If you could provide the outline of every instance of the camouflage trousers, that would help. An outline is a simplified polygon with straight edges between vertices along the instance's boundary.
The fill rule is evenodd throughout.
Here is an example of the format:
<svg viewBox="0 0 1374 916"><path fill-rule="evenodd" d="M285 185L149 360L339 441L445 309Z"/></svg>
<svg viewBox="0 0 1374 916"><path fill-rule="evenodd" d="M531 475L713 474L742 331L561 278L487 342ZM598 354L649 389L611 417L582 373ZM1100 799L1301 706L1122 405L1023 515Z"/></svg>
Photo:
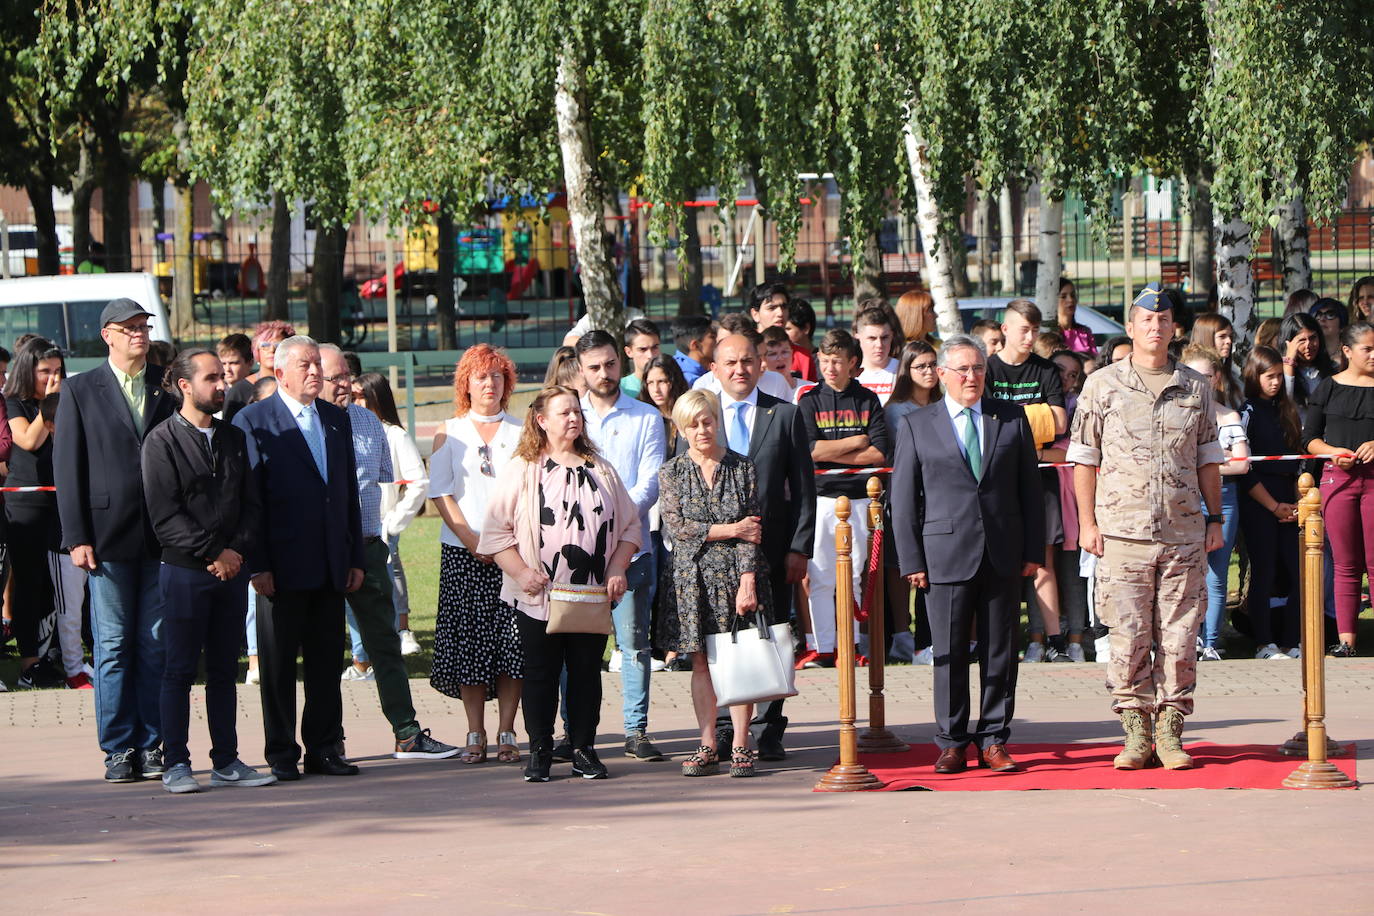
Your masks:
<svg viewBox="0 0 1374 916"><path fill-rule="evenodd" d="M1109 627L1110 655L1107 670L1107 687L1111 691L1113 712L1135 708L1150 713L1168 705L1187 715L1192 713L1196 675L1196 637L1205 609L1205 553L1202 543L1179 545L1109 538L1104 538L1104 552L1097 565L1095 585L1096 609L1102 623Z"/></svg>

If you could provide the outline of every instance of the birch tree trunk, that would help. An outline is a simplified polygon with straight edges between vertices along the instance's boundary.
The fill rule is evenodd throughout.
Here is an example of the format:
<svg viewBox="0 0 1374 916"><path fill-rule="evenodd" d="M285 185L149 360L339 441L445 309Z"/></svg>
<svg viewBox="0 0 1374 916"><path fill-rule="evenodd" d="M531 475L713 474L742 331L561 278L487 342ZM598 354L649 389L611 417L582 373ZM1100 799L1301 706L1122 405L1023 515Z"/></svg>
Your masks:
<svg viewBox="0 0 1374 916"><path fill-rule="evenodd" d="M1013 189L1009 183L1002 186L999 197L999 211L1000 247L999 260L1001 283L1001 294L1008 296L1015 296L1017 288L1016 239L1013 209Z"/></svg>
<svg viewBox="0 0 1374 916"><path fill-rule="evenodd" d="M1189 275L1192 281L1194 294L1205 294L1209 292L1216 279L1213 275L1214 235L1214 217L1211 194L1210 170L1204 169L1189 178L1188 206L1191 218L1191 230L1189 244Z"/></svg>
<svg viewBox="0 0 1374 916"><path fill-rule="evenodd" d="M933 192L928 157L928 147L914 118L908 118L903 131L909 166L917 197L917 219L924 245L925 269L923 277L934 301L938 334L945 339L964 332L956 296L949 247L943 231L941 214Z"/></svg>
<svg viewBox="0 0 1374 916"><path fill-rule="evenodd" d="M618 337L623 331L623 317L617 280L609 251L604 243L606 202L604 184L595 167L597 153L592 141L583 72L570 50L564 48L555 79L555 102L558 138L563 166L570 222L577 253L582 289L592 328L609 331Z"/></svg>
<svg viewBox="0 0 1374 916"><path fill-rule="evenodd" d="M1283 274L1284 291L1286 296L1299 290L1311 288L1312 278L1309 237L1305 202L1300 192L1295 191L1293 196L1287 203L1279 205L1277 209L1278 222L1274 234L1276 252Z"/></svg>
<svg viewBox="0 0 1374 916"><path fill-rule="evenodd" d="M193 191L188 179L183 176L174 180L173 295L171 321L173 339L186 339L194 336L194 295L195 289L193 237L194 214Z"/></svg>
<svg viewBox="0 0 1374 916"><path fill-rule="evenodd" d="M290 206L283 193L273 192L273 211L265 307L263 320L289 320L289 304L291 228L291 213Z"/></svg>
<svg viewBox="0 0 1374 916"><path fill-rule="evenodd" d="M1251 226L1237 214L1218 220L1215 235L1219 312L1231 320L1241 341L1250 341L1258 323L1254 312L1254 283L1250 263L1252 255Z"/></svg>
<svg viewBox="0 0 1374 916"><path fill-rule="evenodd" d="M1062 246L1063 213L1064 207L1063 199L1051 199L1049 191L1042 183L1040 197L1040 226L1038 238L1038 265L1035 297L1037 305L1046 321L1052 320L1057 314L1059 282L1063 269Z"/></svg>
<svg viewBox="0 0 1374 916"><path fill-rule="evenodd" d="M882 255L879 232L875 230L866 234L863 243L863 263L861 268L855 271L854 280L854 302L856 315L861 302L873 298L881 299L887 296L882 267Z"/></svg>

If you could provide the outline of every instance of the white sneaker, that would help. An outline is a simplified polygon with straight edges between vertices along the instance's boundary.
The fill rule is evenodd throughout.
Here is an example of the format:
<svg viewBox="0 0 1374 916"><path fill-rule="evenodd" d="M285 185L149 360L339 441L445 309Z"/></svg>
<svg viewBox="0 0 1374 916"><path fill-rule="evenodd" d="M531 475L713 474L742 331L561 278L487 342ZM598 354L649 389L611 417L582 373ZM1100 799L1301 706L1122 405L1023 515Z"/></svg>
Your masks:
<svg viewBox="0 0 1374 916"><path fill-rule="evenodd" d="M247 671L244 682L245 685L259 685L261 680L260 675L260 669L255 668Z"/></svg>
<svg viewBox="0 0 1374 916"><path fill-rule="evenodd" d="M1199 656L1199 661L1221 661L1222 657L1216 648L1211 646L1204 646Z"/></svg>
<svg viewBox="0 0 1374 916"><path fill-rule="evenodd" d="M1095 661L1100 664L1108 664L1110 653L1110 638L1107 634L1094 639Z"/></svg>
<svg viewBox="0 0 1374 916"><path fill-rule="evenodd" d="M82 670L87 676L93 680L95 679L96 675L95 669L88 663L83 663Z"/></svg>
<svg viewBox="0 0 1374 916"><path fill-rule="evenodd" d="M660 672L665 670L666 664L663 660L655 658L651 658L650 668L651 672Z"/></svg>
<svg viewBox="0 0 1374 916"><path fill-rule="evenodd" d="M1067 647L1067 655L1071 662L1086 662L1085 652L1081 643L1074 643L1070 642Z"/></svg>
<svg viewBox="0 0 1374 916"><path fill-rule="evenodd" d="M1290 660L1288 655L1280 651L1275 643L1270 643L1260 647L1255 654L1255 659L1276 659L1285 661Z"/></svg>
<svg viewBox="0 0 1374 916"><path fill-rule="evenodd" d="M340 677L341 681L375 681L375 670L370 667L364 672L358 670L356 666L349 664L344 670Z"/></svg>
<svg viewBox="0 0 1374 916"><path fill-rule="evenodd" d="M1286 653L1288 657L1296 660L1302 658L1300 646L1295 646Z"/></svg>
<svg viewBox="0 0 1374 916"><path fill-rule="evenodd" d="M410 629L399 630L401 653L404 656L410 656L418 654L422 651L421 647L413 633Z"/></svg>
<svg viewBox="0 0 1374 916"><path fill-rule="evenodd" d="M1045 661L1045 649L1043 643L1037 641L1029 643L1024 653L1022 660L1023 663L1039 663Z"/></svg>
<svg viewBox="0 0 1374 916"><path fill-rule="evenodd" d="M623 658L621 650L618 649L613 651L608 664L608 671L613 673L621 671Z"/></svg>
<svg viewBox="0 0 1374 916"><path fill-rule="evenodd" d="M0 680L0 693L9 691L8 687L3 680Z"/></svg>
<svg viewBox="0 0 1374 916"><path fill-rule="evenodd" d="M912 663L915 665L930 666L934 665L933 647L927 647L914 654Z"/></svg>
<svg viewBox="0 0 1374 916"><path fill-rule="evenodd" d="M895 661L912 662L916 653L914 645L914 634L908 631L898 633L893 636L891 650L889 654L889 659Z"/></svg>

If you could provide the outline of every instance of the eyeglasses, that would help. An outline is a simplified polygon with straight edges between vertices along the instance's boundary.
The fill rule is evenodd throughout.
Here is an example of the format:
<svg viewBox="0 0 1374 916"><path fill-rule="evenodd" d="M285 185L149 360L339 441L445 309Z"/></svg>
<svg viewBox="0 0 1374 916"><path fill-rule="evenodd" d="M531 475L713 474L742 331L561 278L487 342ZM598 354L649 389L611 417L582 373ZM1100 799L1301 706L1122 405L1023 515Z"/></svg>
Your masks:
<svg viewBox="0 0 1374 916"><path fill-rule="evenodd" d="M342 383L351 381L351 377L347 372L326 377L322 378L324 382L337 385Z"/></svg>
<svg viewBox="0 0 1374 916"><path fill-rule="evenodd" d="M481 458L480 473L485 476L490 477L494 477L494 468L492 462L492 455L490 445L483 445L478 448L478 453Z"/></svg>
<svg viewBox="0 0 1374 916"><path fill-rule="evenodd" d="M1328 310L1324 310L1319 312L1313 313L1313 317L1317 320L1339 320L1339 313Z"/></svg>
<svg viewBox="0 0 1374 916"><path fill-rule="evenodd" d="M107 325L110 330L117 330L129 337L133 337L149 335L152 329L151 324L145 324L134 326L127 326L115 324Z"/></svg>
<svg viewBox="0 0 1374 916"><path fill-rule="evenodd" d="M937 364L934 362L928 362L926 363L912 364L910 368L915 371L932 371L937 368Z"/></svg>
<svg viewBox="0 0 1374 916"><path fill-rule="evenodd" d="M964 378L983 376L986 372L986 365L975 365L967 367L957 367L949 366L943 367L943 370Z"/></svg>

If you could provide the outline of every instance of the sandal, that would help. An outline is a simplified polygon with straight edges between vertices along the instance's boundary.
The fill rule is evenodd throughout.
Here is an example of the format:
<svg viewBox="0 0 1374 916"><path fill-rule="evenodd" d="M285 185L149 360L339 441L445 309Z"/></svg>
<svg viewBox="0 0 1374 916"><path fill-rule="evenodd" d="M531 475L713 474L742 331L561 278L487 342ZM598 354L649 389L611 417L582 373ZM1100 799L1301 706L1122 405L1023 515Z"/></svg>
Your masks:
<svg viewBox="0 0 1374 916"><path fill-rule="evenodd" d="M708 746L702 745L682 763L682 775L688 777L706 776L718 772L719 764L719 758L716 750Z"/></svg>
<svg viewBox="0 0 1374 916"><path fill-rule="evenodd" d="M466 746L458 757L459 762L468 765L483 763L487 760L487 738L485 733L473 731L467 733L465 742Z"/></svg>
<svg viewBox="0 0 1374 916"><path fill-rule="evenodd" d="M522 758L518 745L517 735L512 731L498 731L496 760L503 763L518 763Z"/></svg>
<svg viewBox="0 0 1374 916"><path fill-rule="evenodd" d="M737 746L732 747L729 773L730 777L752 777L758 774L754 766L756 754L747 748Z"/></svg>

